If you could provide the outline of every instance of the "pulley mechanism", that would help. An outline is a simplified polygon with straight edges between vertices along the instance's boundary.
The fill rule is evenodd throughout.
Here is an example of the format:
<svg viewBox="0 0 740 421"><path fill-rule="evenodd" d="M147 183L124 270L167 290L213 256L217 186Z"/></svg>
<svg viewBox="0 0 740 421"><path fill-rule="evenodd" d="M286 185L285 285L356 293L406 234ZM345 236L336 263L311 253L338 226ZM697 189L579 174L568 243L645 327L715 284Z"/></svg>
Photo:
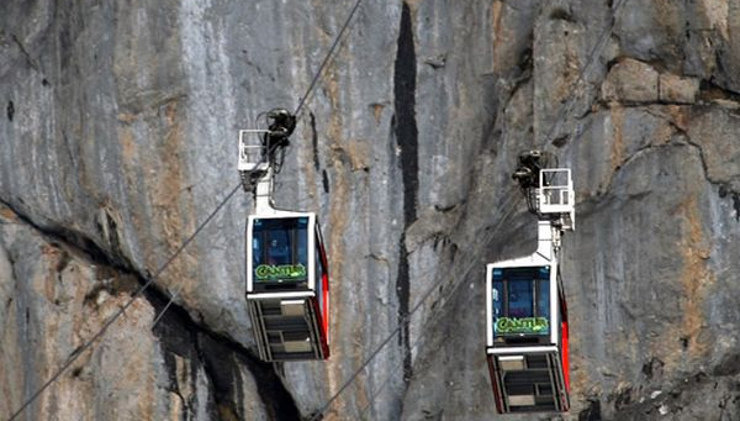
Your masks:
<svg viewBox="0 0 740 421"><path fill-rule="evenodd" d="M296 126L296 117L287 110L282 108L275 108L267 113L267 119L271 121L268 126L268 133L265 134L264 139L264 144L269 148L285 147L289 145L289 137L293 132Z"/></svg>
<svg viewBox="0 0 740 421"><path fill-rule="evenodd" d="M542 168L547 166L548 156L541 151L537 150L530 150L520 154L518 158L518 166L511 177L517 181L522 189L527 189L539 187L539 174Z"/></svg>

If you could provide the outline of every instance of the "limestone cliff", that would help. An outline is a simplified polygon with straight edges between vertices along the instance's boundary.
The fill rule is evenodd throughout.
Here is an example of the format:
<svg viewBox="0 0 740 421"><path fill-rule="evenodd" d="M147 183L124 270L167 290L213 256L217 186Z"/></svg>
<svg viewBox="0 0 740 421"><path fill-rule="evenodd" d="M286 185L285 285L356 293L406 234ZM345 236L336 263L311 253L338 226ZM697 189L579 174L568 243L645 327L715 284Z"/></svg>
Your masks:
<svg viewBox="0 0 740 421"><path fill-rule="evenodd" d="M577 231L565 237L563 271L571 319L573 407L564 419L738 419L740 412L740 146L735 138L740 129L740 0L573 0L365 1L303 111L277 185L277 205L318 212L324 229L332 271L332 356L328 362L299 362L276 367L258 361L244 298L244 221L251 208L250 197L239 193L89 350L79 349L153 275L239 181L235 168L237 129L250 128L259 113L277 106L293 108L304 93L355 1L235 0L98 1L6 0L0 6L0 323L0 417L7 418L73 355L79 357L20 419L300 419L319 409L401 323L399 332L330 407L325 419L495 419L484 353L484 264L508 256L527 254L534 248L534 223L509 176L519 150L550 149L573 171L577 190ZM176 303L154 327L152 321L175 290Z"/></svg>

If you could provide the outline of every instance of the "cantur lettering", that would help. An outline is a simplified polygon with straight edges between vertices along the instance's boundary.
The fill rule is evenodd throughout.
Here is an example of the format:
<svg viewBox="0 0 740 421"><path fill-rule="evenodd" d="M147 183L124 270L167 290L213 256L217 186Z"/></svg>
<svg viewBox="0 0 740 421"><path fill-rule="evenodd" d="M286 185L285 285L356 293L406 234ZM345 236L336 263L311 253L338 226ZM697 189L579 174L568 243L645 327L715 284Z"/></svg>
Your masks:
<svg viewBox="0 0 740 421"><path fill-rule="evenodd" d="M500 334L521 333L532 333L539 334L548 332L549 323L547 318L543 317L531 317L519 318L499 317L496 322L496 332Z"/></svg>
<svg viewBox="0 0 740 421"><path fill-rule="evenodd" d="M255 274L257 279L260 280L285 279L294 279L305 278L307 273L305 265L300 264L293 265L271 265L263 264L256 267Z"/></svg>

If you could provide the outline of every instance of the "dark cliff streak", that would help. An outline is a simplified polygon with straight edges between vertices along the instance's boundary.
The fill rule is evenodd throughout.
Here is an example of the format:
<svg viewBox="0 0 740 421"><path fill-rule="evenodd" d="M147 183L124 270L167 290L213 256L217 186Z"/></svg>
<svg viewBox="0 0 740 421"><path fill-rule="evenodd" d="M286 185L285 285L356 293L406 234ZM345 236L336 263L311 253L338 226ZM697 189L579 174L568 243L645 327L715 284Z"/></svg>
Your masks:
<svg viewBox="0 0 740 421"><path fill-rule="evenodd" d="M330 193L329 180L328 175L326 169L322 170L322 183L324 190L326 194Z"/></svg>
<svg viewBox="0 0 740 421"><path fill-rule="evenodd" d="M316 171L320 171L320 165L318 147L318 136L316 126L316 122L315 115L311 112L309 112L310 123L312 140L313 164Z"/></svg>
<svg viewBox="0 0 740 421"><path fill-rule="evenodd" d="M409 4L404 3L401 18L396 59L394 69L394 102L396 114L394 132L397 144L400 150L400 160L403 183L403 193L404 231L400 239L400 251L396 289L399 304L398 319L401 326L399 341L404 351L404 381L408 383L412 374L408 316L410 303L408 250L405 245L405 230L416 220L418 185L418 133L415 112L416 60Z"/></svg>
<svg viewBox="0 0 740 421"><path fill-rule="evenodd" d="M328 194L330 191L328 175L326 170L321 168L319 157L318 142L318 132L317 132L315 115L311 111L309 114L312 139L312 146L313 164L314 168L317 172L321 170L322 181L322 185L325 193Z"/></svg>
<svg viewBox="0 0 740 421"><path fill-rule="evenodd" d="M240 414L243 401L238 390L234 390L234 380L240 365L246 368L254 378L260 397L271 420L299 420L300 415L295 402L269 363L263 362L248 349L226 337L215 333L195 322L185 309L173 303L152 331L162 344L164 352L163 358L169 370L170 390L183 398L177 385L174 355L179 355L190 360L192 373L191 380L194 384L198 365L202 365L210 381L211 390L209 394L215 399L216 408L208 408L213 419L223 419L223 415L232 414L243 420L247 414ZM144 285L147 279L135 271L130 263L119 256L111 255L82 233L61 227L46 227L38 225L7 202L0 200L0 204L6 206L23 222L54 242L62 244L86 256L87 260L102 268L108 268L123 278L135 278L138 285ZM141 294L152 306L156 314L162 311L170 298L153 285ZM192 411L192 402L185 402L184 412ZM26 320L31 317L26 307ZM33 381L28 381L26 385L33 385ZM204 406L208 402L197 402Z"/></svg>

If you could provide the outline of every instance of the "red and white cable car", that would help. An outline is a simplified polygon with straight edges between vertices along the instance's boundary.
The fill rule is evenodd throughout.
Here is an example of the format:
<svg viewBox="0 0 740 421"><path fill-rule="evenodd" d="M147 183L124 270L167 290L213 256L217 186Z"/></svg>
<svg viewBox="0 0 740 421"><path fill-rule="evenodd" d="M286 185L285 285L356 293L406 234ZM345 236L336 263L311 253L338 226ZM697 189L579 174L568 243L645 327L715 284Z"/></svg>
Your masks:
<svg viewBox="0 0 740 421"><path fill-rule="evenodd" d="M486 272L486 320L487 334L486 351L496 407L499 413L566 411L570 408L569 391L568 330L567 309L560 277L558 259L561 232L574 228L574 191L569 169L540 169L538 165L526 165L515 173L527 195L531 192L530 208L538 217L538 250L529 256L488 264ZM535 163L539 162L539 155L532 156L525 154L520 163L527 163L528 159Z"/></svg>
<svg viewBox="0 0 740 421"><path fill-rule="evenodd" d="M255 196L255 212L248 217L246 232L246 296L260 356L264 361L319 360L329 358L329 289L328 262L316 213L279 210L272 205L271 195L274 161L274 155L279 148L287 144L287 137L293 129L277 133L274 123L269 130L257 131L264 133L264 140L257 144L249 144L248 136L252 131L240 131L240 150L239 169L247 189L253 189Z"/></svg>

